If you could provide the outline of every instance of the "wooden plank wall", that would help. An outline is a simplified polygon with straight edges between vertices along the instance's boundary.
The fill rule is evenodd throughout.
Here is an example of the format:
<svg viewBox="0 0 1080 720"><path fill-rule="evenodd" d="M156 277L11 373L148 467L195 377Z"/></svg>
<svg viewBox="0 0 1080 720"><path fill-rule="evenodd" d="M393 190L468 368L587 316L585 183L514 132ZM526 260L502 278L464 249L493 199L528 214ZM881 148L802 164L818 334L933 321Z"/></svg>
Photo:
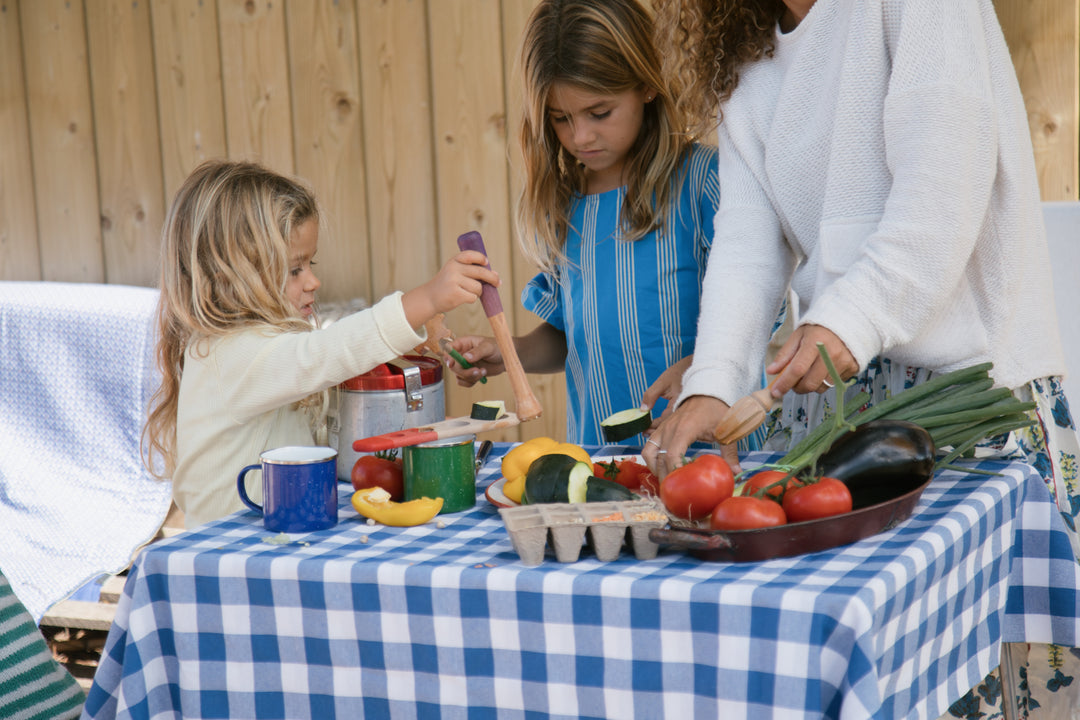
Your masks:
<svg viewBox="0 0 1080 720"><path fill-rule="evenodd" d="M456 250L455 237L468 230L480 230L503 283L501 293L513 330L526 333L536 322L517 302L522 287L534 271L518 254L512 234L513 205L520 186L509 141L518 118L514 67L520 34L533 0L0 0L0 280L47 280L155 285L159 233L168 202L187 173L203 159L221 156L256 159L280 171L305 177L317 190L328 215L328 231L319 241L324 300L373 299L426 281ZM1079 0L996 0L1028 103L1044 199L1077 199L1078 182ZM563 376L531 377L545 410L544 417L498 439L564 435ZM448 415L466 414L473 399L512 398L508 383L500 378L469 392L447 383ZM459 334L489 330L478 304L452 313L447 324Z"/></svg>

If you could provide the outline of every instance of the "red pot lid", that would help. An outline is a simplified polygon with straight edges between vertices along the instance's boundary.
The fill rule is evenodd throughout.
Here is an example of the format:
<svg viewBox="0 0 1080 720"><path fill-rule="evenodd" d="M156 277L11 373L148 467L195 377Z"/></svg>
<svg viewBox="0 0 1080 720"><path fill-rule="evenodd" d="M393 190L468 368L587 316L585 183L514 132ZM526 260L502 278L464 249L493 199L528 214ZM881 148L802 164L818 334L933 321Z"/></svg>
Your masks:
<svg viewBox="0 0 1080 720"><path fill-rule="evenodd" d="M389 390L404 390L405 385L403 368L390 363L385 363L364 374L352 378L340 384L341 389L353 391ZM436 384L442 380L443 366L440 360L426 356L412 355L406 355L402 358L418 367L420 371L421 386L426 386Z"/></svg>

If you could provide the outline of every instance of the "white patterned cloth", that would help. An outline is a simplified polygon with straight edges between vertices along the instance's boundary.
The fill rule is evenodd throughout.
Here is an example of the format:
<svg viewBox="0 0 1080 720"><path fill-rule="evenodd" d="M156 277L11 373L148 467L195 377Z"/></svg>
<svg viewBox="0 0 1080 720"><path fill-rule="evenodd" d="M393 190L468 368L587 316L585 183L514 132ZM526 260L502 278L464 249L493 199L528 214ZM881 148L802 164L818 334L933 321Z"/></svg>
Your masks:
<svg viewBox="0 0 1080 720"><path fill-rule="evenodd" d="M133 551L156 535L171 505L171 483L154 480L141 463L139 445L150 396L159 381L153 359L157 290L115 285L38 282L0 282L0 529L0 566L19 598L38 623L48 608L99 575L118 572L128 567Z"/></svg>

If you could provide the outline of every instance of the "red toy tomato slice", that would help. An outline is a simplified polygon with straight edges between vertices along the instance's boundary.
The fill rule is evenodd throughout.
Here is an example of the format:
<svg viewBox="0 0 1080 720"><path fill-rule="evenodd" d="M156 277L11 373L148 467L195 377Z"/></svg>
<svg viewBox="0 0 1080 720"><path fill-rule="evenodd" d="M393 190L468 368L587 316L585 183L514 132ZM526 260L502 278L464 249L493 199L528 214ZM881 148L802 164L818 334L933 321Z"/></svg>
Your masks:
<svg viewBox="0 0 1080 720"><path fill-rule="evenodd" d="M789 490L784 496L782 505L789 522L793 523L823 518L850 512L852 508L852 497L846 485L836 478L824 477L815 482Z"/></svg>
<svg viewBox="0 0 1080 720"><path fill-rule="evenodd" d="M787 519L784 511L779 503L764 497L734 496L723 501L715 507L710 516L710 527L715 530L734 531L773 527L786 524Z"/></svg>
<svg viewBox="0 0 1080 720"><path fill-rule="evenodd" d="M381 487L391 495L391 501L400 502L404 500L404 490L402 465L398 461L372 455L363 455L356 461L351 472L351 479L354 490L376 487Z"/></svg>
<svg viewBox="0 0 1080 720"><path fill-rule="evenodd" d="M657 476L646 468L644 472L639 477L640 484L637 493L659 497L660 493L660 484Z"/></svg>
<svg viewBox="0 0 1080 720"><path fill-rule="evenodd" d="M802 485L801 481L785 472L777 470L766 470L754 474L749 477L746 484L743 488L741 494L745 496L752 496L768 488L767 493L779 501L786 491ZM787 477L787 482L783 485L775 484L784 480ZM766 493L762 492L761 497Z"/></svg>
<svg viewBox="0 0 1080 720"><path fill-rule="evenodd" d="M677 517L689 520L705 519L719 503L732 496L734 488L734 476L728 463L719 455L711 454L701 454L670 473L662 480L660 487L660 497L666 508Z"/></svg>

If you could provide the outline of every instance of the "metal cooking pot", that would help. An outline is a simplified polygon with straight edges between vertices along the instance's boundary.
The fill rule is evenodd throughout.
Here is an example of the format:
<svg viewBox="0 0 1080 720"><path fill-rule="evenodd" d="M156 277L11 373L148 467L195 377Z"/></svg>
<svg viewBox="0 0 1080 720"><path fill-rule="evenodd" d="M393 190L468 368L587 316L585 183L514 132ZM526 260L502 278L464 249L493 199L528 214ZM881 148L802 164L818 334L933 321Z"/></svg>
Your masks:
<svg viewBox="0 0 1080 720"><path fill-rule="evenodd" d="M849 484L853 502L853 511L844 515L754 530L724 531L690 528L655 528L650 531L649 538L662 546L685 550L702 560L732 562L752 562L817 552L852 543L891 528L910 516L930 479L913 478L906 482Z"/></svg>
<svg viewBox="0 0 1080 720"><path fill-rule="evenodd" d="M434 423L445 419L445 396L442 364L438 359L416 355L406 355L381 365L368 372L345 381L336 388L328 415L328 442L338 451L337 476L339 481L350 481L352 466L363 453L352 450L354 440Z"/></svg>

